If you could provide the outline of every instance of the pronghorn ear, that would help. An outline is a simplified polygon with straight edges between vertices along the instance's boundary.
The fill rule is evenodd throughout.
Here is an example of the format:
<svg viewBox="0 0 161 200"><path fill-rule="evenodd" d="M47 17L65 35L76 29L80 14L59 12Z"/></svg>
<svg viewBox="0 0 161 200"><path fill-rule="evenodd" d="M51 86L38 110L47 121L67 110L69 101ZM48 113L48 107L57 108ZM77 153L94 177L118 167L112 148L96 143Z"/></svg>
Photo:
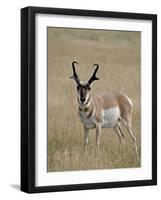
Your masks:
<svg viewBox="0 0 161 200"><path fill-rule="evenodd" d="M68 77L71 79L73 79L77 86L79 86L79 84L75 79L73 76Z"/></svg>

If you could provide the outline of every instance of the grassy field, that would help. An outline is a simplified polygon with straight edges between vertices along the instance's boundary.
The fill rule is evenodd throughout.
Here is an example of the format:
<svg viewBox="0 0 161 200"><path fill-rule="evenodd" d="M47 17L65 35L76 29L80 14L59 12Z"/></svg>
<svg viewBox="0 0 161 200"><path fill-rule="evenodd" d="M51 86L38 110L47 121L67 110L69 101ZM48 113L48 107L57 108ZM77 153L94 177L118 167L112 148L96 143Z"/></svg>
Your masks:
<svg viewBox="0 0 161 200"><path fill-rule="evenodd" d="M140 111L141 103L141 87L140 82L141 74L140 70L141 60L141 49L140 32L131 32L88 30L64 29L48 28L48 171L84 170L93 169L128 168L141 166L136 157L134 147L130 137L126 131L126 138L120 146L119 140L113 129L102 129L99 155L95 156L95 149L94 145L95 139L95 130L90 130L89 144L86 157L84 156L83 147L83 127L78 117L78 105L76 95L76 86L74 81L68 78L72 75L72 68L71 64L74 59L80 63L77 68L77 72L81 80L87 80L93 71L93 64L97 62L100 66L98 73L100 80L95 82L92 87L92 93L102 93L115 91L122 92L131 98L134 105L133 118L133 128L137 137L137 143L140 155L141 147L141 115Z"/></svg>

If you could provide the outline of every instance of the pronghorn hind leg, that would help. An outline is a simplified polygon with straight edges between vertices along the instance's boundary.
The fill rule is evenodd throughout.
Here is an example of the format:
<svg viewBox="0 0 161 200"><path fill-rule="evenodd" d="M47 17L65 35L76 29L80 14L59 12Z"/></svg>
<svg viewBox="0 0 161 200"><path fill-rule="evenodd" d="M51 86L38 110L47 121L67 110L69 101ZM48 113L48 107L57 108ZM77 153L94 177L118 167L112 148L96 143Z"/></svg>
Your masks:
<svg viewBox="0 0 161 200"><path fill-rule="evenodd" d="M131 123L128 123L128 122L124 120L123 123L125 127L129 133L131 137L134 142L135 150L138 160L139 160L139 157L137 145L136 136L131 126Z"/></svg>
<svg viewBox="0 0 161 200"><path fill-rule="evenodd" d="M132 128L130 129L131 135L135 143L135 150L138 158L139 160L139 156L137 144L136 136L133 129Z"/></svg>
<svg viewBox="0 0 161 200"><path fill-rule="evenodd" d="M120 123L117 123L119 130L123 138L127 137L126 136L123 132L121 128Z"/></svg>
<svg viewBox="0 0 161 200"><path fill-rule="evenodd" d="M120 130L119 129L117 123L113 128L116 134L118 135L120 143L122 143Z"/></svg>

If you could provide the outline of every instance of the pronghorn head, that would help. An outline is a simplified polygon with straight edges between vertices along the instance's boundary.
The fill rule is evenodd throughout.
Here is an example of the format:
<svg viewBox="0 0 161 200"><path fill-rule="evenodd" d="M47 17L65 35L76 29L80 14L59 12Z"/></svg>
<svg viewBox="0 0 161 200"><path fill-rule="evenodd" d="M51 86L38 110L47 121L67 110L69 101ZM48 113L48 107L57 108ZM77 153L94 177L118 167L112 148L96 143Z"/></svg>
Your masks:
<svg viewBox="0 0 161 200"><path fill-rule="evenodd" d="M98 64L94 64L93 66L97 66L96 67L93 74L89 80L87 81L82 81L79 79L75 69L75 64L79 64L75 61L73 61L72 64L73 71L73 75L70 78L74 79L77 85L77 92L78 100L79 104L84 105L86 105L88 103L90 94L91 86L92 82L96 80L100 80L98 79L100 78L96 77L96 74L98 70L99 66Z"/></svg>

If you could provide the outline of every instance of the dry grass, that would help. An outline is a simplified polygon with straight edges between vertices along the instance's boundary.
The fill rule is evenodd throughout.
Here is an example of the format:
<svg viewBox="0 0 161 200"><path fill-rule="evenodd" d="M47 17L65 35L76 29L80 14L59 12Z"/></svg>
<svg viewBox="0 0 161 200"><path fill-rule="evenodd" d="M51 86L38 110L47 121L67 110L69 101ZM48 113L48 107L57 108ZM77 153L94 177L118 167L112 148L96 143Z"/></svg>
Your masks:
<svg viewBox="0 0 161 200"><path fill-rule="evenodd" d="M103 93L111 91L117 91L122 92L129 96L132 100L134 105L133 120L133 125L137 138L137 143L140 153L141 145L140 139L141 137L141 122L140 103L141 99L140 78L141 75L140 70L141 57L140 59L140 32L134 32L104 31L64 29L48 28L48 171L82 170L93 169L139 167L140 163L137 160L130 136L126 131L127 139L120 145L117 137L112 129L102 129L100 151L98 156L95 156L95 149L94 145L95 137L94 129L90 131L89 145L86 157L84 157L83 150L83 127L77 115L78 108L76 96L75 82L68 78L72 73L72 69L71 64L73 60L77 60L80 64L77 68L77 72L82 80L88 79L93 70L92 65L95 63L99 63L100 67L98 74L100 80L94 83L92 88L92 92L97 93Z"/></svg>

